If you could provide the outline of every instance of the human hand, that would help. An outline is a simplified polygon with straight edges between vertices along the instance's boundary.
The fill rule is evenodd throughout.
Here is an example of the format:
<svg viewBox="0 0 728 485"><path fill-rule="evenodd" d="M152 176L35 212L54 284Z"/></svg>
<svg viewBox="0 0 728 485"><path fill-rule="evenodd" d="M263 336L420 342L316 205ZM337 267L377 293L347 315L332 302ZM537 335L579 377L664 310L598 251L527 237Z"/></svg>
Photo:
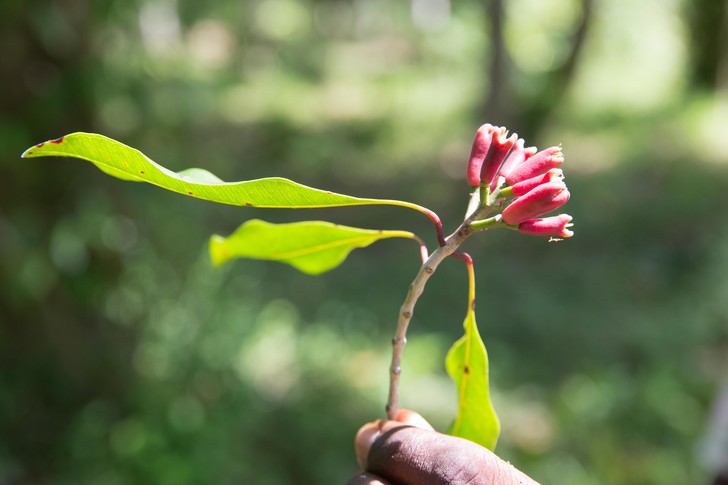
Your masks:
<svg viewBox="0 0 728 485"><path fill-rule="evenodd" d="M411 411L401 410L396 421L379 420L365 424L357 433L355 443L357 460L364 471L351 479L347 485L414 485L429 484L434 485L457 484L480 485L538 485L536 482L485 448L465 439L437 433L427 421L418 414Z"/></svg>

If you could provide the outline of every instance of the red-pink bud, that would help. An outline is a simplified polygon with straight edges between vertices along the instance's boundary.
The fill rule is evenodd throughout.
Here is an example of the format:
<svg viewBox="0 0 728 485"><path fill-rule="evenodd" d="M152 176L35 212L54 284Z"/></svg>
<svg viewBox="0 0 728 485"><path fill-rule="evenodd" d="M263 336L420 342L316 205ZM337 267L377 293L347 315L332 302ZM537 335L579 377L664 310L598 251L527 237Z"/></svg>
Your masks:
<svg viewBox="0 0 728 485"><path fill-rule="evenodd" d="M518 138L517 134L514 133L511 137L506 138L508 132L506 128L501 127L493 129L491 144L483 162L481 170L480 179L483 184L490 184L498 170Z"/></svg>
<svg viewBox="0 0 728 485"><path fill-rule="evenodd" d="M564 160L560 147L554 146L541 151L526 160L512 170L510 174L506 175L506 184L510 186L522 181L541 175L562 164Z"/></svg>
<svg viewBox="0 0 728 485"><path fill-rule="evenodd" d="M539 185L551 182L559 182L563 180L563 171L560 169L551 169L545 174L534 177L514 184L511 188L511 193L516 196L520 196L524 195Z"/></svg>
<svg viewBox="0 0 728 485"><path fill-rule="evenodd" d="M480 177L482 165L491 144L492 135L494 128L492 124L484 124L477 130L472 147L466 174L468 185L471 187L480 187Z"/></svg>
<svg viewBox="0 0 728 485"><path fill-rule="evenodd" d="M559 214L561 215L544 218L540 218L528 220L519 224L518 231L526 234L538 236L553 236L567 238L573 236L573 231L567 229L574 224L570 224L572 217L566 214Z"/></svg>
<svg viewBox="0 0 728 485"><path fill-rule="evenodd" d="M513 169L535 154L537 151L536 147L532 147L524 148L524 139L518 139L517 142L506 159L503 163L499 171L498 176L507 177ZM493 185L491 188L495 188Z"/></svg>
<svg viewBox="0 0 728 485"><path fill-rule="evenodd" d="M537 186L526 194L516 199L503 211L502 216L503 221L511 225L516 225L556 209L567 202L571 195L563 182L550 182Z"/></svg>

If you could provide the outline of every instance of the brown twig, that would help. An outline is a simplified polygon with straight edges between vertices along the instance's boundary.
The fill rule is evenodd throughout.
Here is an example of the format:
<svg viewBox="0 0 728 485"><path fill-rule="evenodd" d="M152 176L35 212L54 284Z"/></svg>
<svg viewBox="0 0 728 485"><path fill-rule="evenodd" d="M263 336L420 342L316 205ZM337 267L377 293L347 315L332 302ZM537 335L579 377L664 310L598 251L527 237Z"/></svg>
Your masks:
<svg viewBox="0 0 728 485"><path fill-rule="evenodd" d="M392 342L393 349L390 370L390 378L389 395L386 408L389 419L395 419L399 411L399 382L401 371L401 362L403 350L406 343L406 333L414 312L414 308L428 280L443 260L454 253L458 248L473 231L469 224L476 218L482 215L478 213L468 218L459 226L457 230L444 240L444 244L437 248L423 264L409 287L407 295L400 309L397 327Z"/></svg>

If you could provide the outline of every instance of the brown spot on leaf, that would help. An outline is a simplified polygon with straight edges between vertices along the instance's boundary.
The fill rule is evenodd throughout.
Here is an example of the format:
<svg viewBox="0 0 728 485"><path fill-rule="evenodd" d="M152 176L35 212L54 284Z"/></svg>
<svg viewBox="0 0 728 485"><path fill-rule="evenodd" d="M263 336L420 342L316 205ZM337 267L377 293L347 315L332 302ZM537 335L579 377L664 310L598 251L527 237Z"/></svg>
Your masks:
<svg viewBox="0 0 728 485"><path fill-rule="evenodd" d="M49 140L48 141L39 143L40 144L34 145L38 148L43 147L44 145L48 143L55 144L59 144L63 143L64 139L64 137L63 136L58 138Z"/></svg>
<svg viewBox="0 0 728 485"><path fill-rule="evenodd" d="M252 204L248 202L245 202L244 205L246 206L250 206L248 207L252 206Z"/></svg>
<svg viewBox="0 0 728 485"><path fill-rule="evenodd" d="M145 174L145 172L143 171L138 172L141 174Z"/></svg>
<svg viewBox="0 0 728 485"><path fill-rule="evenodd" d="M463 370L465 375L469 375L470 373L470 371L469 366L465 366Z"/></svg>
<svg viewBox="0 0 728 485"><path fill-rule="evenodd" d="M194 195L192 191L188 191L189 196L190 195Z"/></svg>

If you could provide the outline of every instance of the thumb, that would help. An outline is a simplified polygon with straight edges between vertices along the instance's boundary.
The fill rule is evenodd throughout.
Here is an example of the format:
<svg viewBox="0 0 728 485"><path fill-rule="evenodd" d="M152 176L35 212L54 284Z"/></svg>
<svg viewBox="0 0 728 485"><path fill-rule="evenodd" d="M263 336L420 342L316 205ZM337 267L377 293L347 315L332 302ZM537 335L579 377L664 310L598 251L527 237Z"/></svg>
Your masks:
<svg viewBox="0 0 728 485"><path fill-rule="evenodd" d="M356 437L356 447L357 457L363 469L391 482L401 485L467 483L473 485L537 485L537 483L488 450L468 440L434 432L427 422L415 413L405 411L405 415L400 418L406 422L387 421L379 420L362 427Z"/></svg>
<svg viewBox="0 0 728 485"><path fill-rule="evenodd" d="M407 425L427 430L434 431L431 425L419 414L408 410L400 410L396 417L396 421L384 420L378 420L366 424L359 429L355 438L355 450L357 461L363 470L367 470L367 458L371 447L375 440L380 437L383 433L395 428Z"/></svg>

